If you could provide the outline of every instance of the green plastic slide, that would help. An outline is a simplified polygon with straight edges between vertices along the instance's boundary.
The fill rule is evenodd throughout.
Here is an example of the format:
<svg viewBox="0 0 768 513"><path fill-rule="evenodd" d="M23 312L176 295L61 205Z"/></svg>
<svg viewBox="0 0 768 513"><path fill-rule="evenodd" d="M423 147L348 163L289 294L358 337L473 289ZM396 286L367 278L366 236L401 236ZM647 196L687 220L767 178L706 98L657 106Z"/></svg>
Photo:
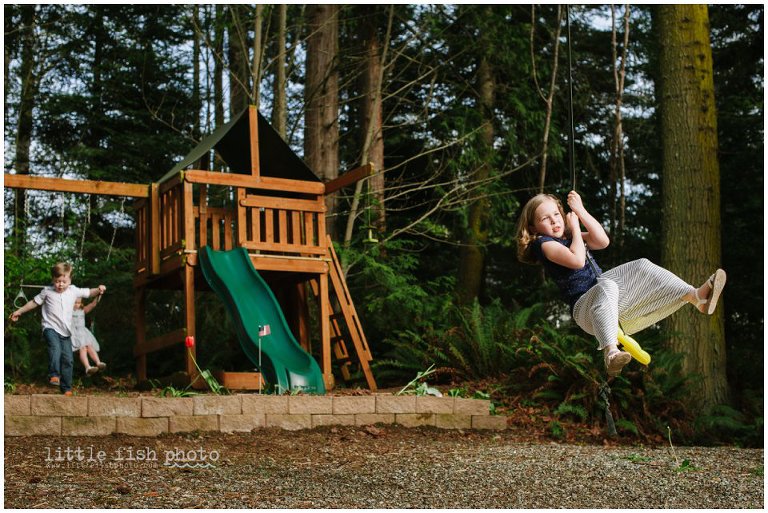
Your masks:
<svg viewBox="0 0 768 513"><path fill-rule="evenodd" d="M244 351L253 364L259 367L267 384L274 385L276 393L298 390L309 393L325 394L325 387L319 365L297 342L287 324L282 311L271 290L252 264L246 249L238 248L228 251L215 251L206 246L198 251L199 260L203 274L213 290L224 300L235 323L239 340Z"/></svg>

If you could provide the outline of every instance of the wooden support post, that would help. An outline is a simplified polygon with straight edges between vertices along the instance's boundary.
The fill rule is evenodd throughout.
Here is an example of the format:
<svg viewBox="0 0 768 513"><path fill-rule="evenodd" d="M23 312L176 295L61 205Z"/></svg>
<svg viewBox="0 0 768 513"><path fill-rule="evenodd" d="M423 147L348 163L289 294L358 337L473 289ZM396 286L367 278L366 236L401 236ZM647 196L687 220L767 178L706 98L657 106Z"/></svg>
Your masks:
<svg viewBox="0 0 768 513"><path fill-rule="evenodd" d="M134 298L136 339L136 347L142 347L146 340L146 321L145 317L146 305L146 288L142 286L135 289L134 294ZM146 354L142 354L136 357L136 373L138 382L142 382L147 380L147 363Z"/></svg>
<svg viewBox="0 0 768 513"><path fill-rule="evenodd" d="M159 184L153 182L150 187L150 195L148 205L148 224L147 236L149 265L148 266L150 275L156 275L160 273L160 209Z"/></svg>
<svg viewBox="0 0 768 513"><path fill-rule="evenodd" d="M334 381L331 364L330 320L330 313L329 290L328 273L319 274L319 288L320 318L321 331L322 363L321 368L325 385L327 390L332 390L334 387Z"/></svg>
<svg viewBox="0 0 768 513"><path fill-rule="evenodd" d="M251 168L251 175L255 177L260 177L260 161L259 148L258 125L258 111L254 105L249 105L249 121Z"/></svg>
<svg viewBox="0 0 768 513"><path fill-rule="evenodd" d="M246 215L247 207L242 204L242 200L245 200L246 196L246 189L238 186L235 190L236 202L236 230L237 236L236 247L242 247L248 238L246 229L247 225Z"/></svg>
<svg viewBox="0 0 768 513"><path fill-rule="evenodd" d="M186 336L190 336L195 337L195 296L194 267L188 263L184 263L184 284L185 306L185 322ZM186 371L192 381L197 377L197 370L192 358L196 358L196 345L188 349L185 346L185 364Z"/></svg>
<svg viewBox="0 0 768 513"><path fill-rule="evenodd" d="M184 250L197 250L195 227L194 207L193 184L184 180L183 185L182 207L183 225L182 235L185 243Z"/></svg>
<svg viewBox="0 0 768 513"><path fill-rule="evenodd" d="M309 319L308 299L305 283L298 283L296 286L294 309L297 317L297 333L298 339L301 345L307 352L311 354L308 319Z"/></svg>

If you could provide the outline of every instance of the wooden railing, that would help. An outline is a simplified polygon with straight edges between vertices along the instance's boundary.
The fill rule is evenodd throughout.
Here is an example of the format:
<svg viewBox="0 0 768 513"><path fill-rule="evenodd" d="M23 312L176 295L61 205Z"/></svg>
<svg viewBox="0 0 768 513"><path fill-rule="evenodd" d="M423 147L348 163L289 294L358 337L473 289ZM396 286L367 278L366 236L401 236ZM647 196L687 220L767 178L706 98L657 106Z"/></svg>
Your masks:
<svg viewBox="0 0 768 513"><path fill-rule="evenodd" d="M243 247L260 256L325 258L327 251L325 224L325 206L322 185L281 179L261 179L255 182L251 177L199 171L192 171L176 176L160 184L152 184L148 200L139 200L136 205L137 239L137 275L155 275L161 272L161 265L171 266L181 264L166 261L183 253L193 252L206 245L216 250L227 250L237 247ZM209 186L230 187L237 201L233 208L213 207L208 205ZM281 198L281 186L286 197Z"/></svg>
<svg viewBox="0 0 768 513"><path fill-rule="evenodd" d="M148 232L150 224L149 217L149 202L145 199L140 199L135 202L134 207L136 226L135 232L136 244L135 273L140 274L144 274L150 267L150 261L148 237Z"/></svg>
<svg viewBox="0 0 768 513"><path fill-rule="evenodd" d="M266 254L305 256L315 255L324 256L327 252L324 216L325 208L322 196L315 200L293 199L253 195L245 195L239 201L241 225L239 228L239 245L255 252Z"/></svg>
<svg viewBox="0 0 768 513"><path fill-rule="evenodd" d="M194 206L194 212L197 237L195 247L198 248L208 245L215 250L228 250L233 249L233 236L235 232L234 219L234 212L228 209L213 207L206 207Z"/></svg>
<svg viewBox="0 0 768 513"><path fill-rule="evenodd" d="M160 185L159 192L159 251L161 261L172 255L177 254L184 249L185 234L184 213L183 207L187 204L191 206L190 197L184 201L184 189L181 177L176 177Z"/></svg>

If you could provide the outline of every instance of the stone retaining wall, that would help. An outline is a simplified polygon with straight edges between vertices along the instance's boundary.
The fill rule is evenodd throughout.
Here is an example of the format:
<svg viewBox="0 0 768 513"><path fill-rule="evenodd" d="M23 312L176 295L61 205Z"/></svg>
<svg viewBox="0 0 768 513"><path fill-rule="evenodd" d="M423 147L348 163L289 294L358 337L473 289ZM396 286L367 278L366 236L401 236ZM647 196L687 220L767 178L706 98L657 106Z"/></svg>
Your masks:
<svg viewBox="0 0 768 513"><path fill-rule="evenodd" d="M199 431L244 432L266 427L298 430L330 425L346 425L397 424L408 427L427 426L448 429L506 429L506 417L489 415L490 402L486 400L445 397L377 395L363 396L278 396L247 394L226 396L209 395L179 398L142 397L126 398L107 396L66 396L41 394L37 395L4 395L5 436L96 436L120 433L135 436L155 436L161 434Z"/></svg>

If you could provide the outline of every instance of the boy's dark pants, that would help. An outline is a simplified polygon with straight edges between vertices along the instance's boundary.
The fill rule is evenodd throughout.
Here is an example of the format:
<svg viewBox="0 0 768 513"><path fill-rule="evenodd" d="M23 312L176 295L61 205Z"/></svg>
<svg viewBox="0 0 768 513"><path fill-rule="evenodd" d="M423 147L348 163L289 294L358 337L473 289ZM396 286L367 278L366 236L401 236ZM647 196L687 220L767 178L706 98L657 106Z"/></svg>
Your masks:
<svg viewBox="0 0 768 513"><path fill-rule="evenodd" d="M71 340L69 336L65 337L60 334L51 328L47 328L43 331L43 335L48 345L49 361L49 378L56 376L60 378L60 389L62 393L71 390L73 374L73 354Z"/></svg>

